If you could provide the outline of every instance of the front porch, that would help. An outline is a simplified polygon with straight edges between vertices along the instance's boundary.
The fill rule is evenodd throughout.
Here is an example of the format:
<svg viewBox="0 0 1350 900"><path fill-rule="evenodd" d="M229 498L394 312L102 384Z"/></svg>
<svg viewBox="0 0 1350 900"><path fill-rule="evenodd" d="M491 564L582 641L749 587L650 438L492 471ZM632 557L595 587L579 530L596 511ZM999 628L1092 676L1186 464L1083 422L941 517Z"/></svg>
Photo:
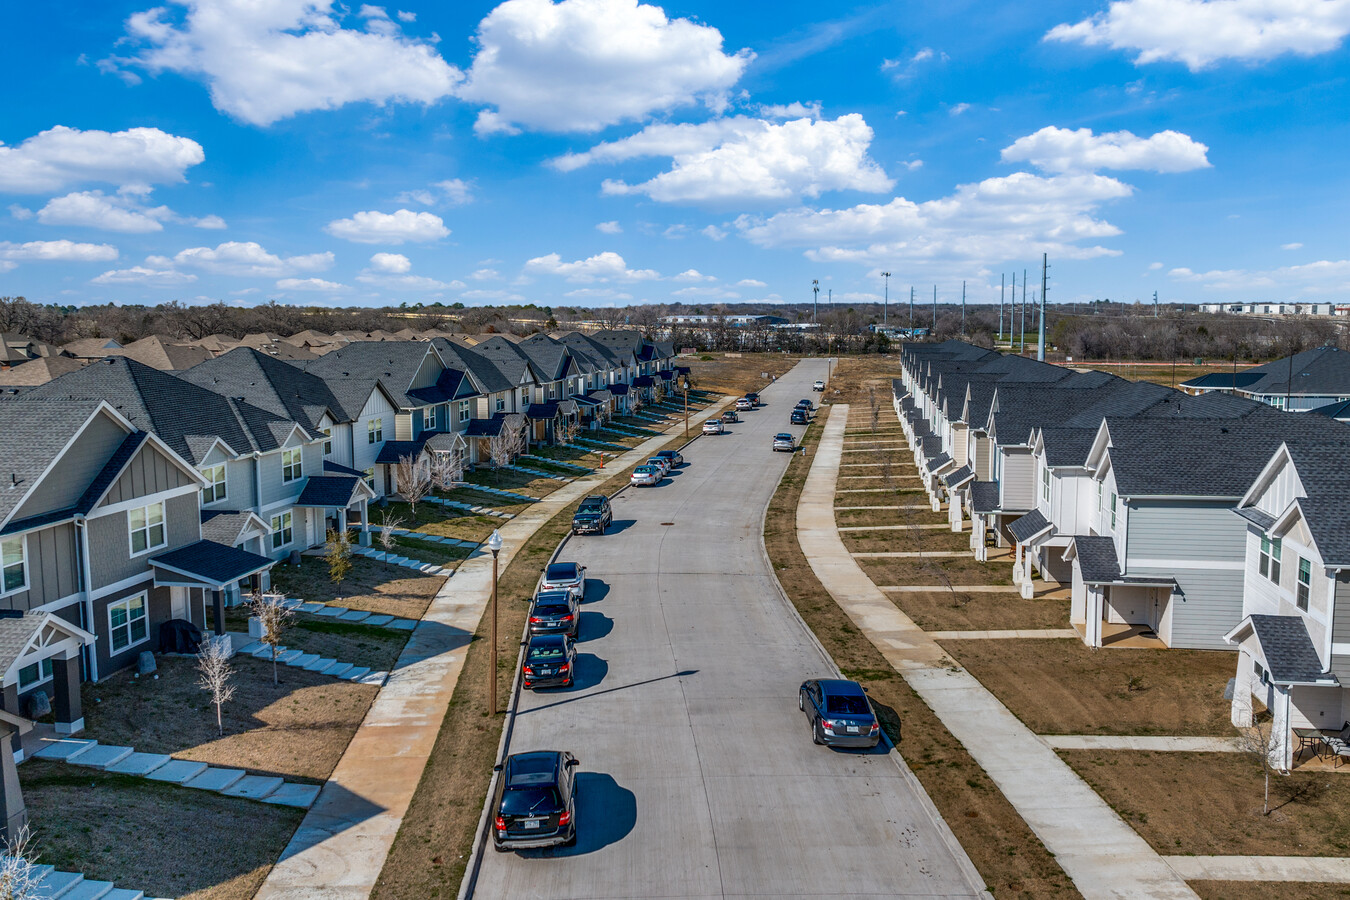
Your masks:
<svg viewBox="0 0 1350 900"><path fill-rule="evenodd" d="M1168 649L1166 645L1149 626L1104 622L1101 627L1097 646L1101 648L1130 649ZM1072 621L1071 625L1085 643L1089 643L1086 623Z"/></svg>

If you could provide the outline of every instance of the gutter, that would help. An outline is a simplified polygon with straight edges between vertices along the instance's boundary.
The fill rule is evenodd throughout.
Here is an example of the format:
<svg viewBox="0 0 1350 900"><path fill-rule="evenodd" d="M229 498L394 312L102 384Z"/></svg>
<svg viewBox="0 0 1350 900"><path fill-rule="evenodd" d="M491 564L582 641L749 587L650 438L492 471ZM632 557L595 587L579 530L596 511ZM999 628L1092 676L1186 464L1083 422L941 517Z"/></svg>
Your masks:
<svg viewBox="0 0 1350 900"><path fill-rule="evenodd" d="M80 560L78 572L84 597L82 608L83 627L95 635L95 643L82 648L85 653L86 674L91 682L97 682L99 678L97 654L97 631L94 625L94 610L91 589L92 580L88 548L87 521L85 515L77 515L74 520L76 531L77 550Z"/></svg>

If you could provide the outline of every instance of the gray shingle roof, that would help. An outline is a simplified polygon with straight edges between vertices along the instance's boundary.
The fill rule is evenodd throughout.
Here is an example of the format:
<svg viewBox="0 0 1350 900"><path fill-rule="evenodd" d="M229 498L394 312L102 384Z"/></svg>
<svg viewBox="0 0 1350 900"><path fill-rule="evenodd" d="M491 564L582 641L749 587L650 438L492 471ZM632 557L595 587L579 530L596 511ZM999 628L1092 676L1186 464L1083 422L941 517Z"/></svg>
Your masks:
<svg viewBox="0 0 1350 900"><path fill-rule="evenodd" d="M1303 619L1299 616L1251 615L1249 618L1272 680L1284 684L1336 680L1330 674L1325 673Z"/></svg>
<svg viewBox="0 0 1350 900"><path fill-rule="evenodd" d="M971 507L975 513L991 513L999 510L1000 500L999 485L995 482L989 481L976 481L970 484Z"/></svg>
<svg viewBox="0 0 1350 900"><path fill-rule="evenodd" d="M40 613L29 613L19 616L12 615L0 617L0 673L4 673L22 654L47 617Z"/></svg>
<svg viewBox="0 0 1350 900"><path fill-rule="evenodd" d="M432 349L429 342L389 340L385 341L358 341L302 364L304 370L324 379L346 410L359 403L363 405L378 381L382 383L400 407L405 409L423 406L428 401L411 397L408 393L418 372Z"/></svg>
<svg viewBox="0 0 1350 900"><path fill-rule="evenodd" d="M476 348L472 348L438 337L430 341L447 365L468 372L481 388L484 393L495 393L512 389L517 386L487 357L477 352Z"/></svg>
<svg viewBox="0 0 1350 900"><path fill-rule="evenodd" d="M170 568L212 585L224 585L270 567L274 564L270 558L207 540L201 540L192 544L158 555L150 560L150 564Z"/></svg>
<svg viewBox="0 0 1350 900"><path fill-rule="evenodd" d="M1324 565L1333 567L1350 566L1350 499L1350 493L1341 492L1336 494L1301 498L1296 501L1305 520Z"/></svg>
<svg viewBox="0 0 1350 900"><path fill-rule="evenodd" d="M345 508L352 500L353 495L362 481L360 477L345 475L327 475L323 476L310 476L295 503L296 507Z"/></svg>
<svg viewBox="0 0 1350 900"><path fill-rule="evenodd" d="M179 374L181 378L228 397L242 397L251 404L303 425L312 433L318 434L318 423L326 411L338 421L351 422L358 417L365 402L365 397L353 408L346 408L323 378L253 348L241 346Z"/></svg>
<svg viewBox="0 0 1350 900"><path fill-rule="evenodd" d="M936 472L939 468L952 462L952 457L947 452L941 452L926 463L927 470L931 473Z"/></svg>
<svg viewBox="0 0 1350 900"><path fill-rule="evenodd" d="M1244 375L1260 374L1261 379L1238 388L1245 392L1268 395L1321 395L1350 396L1350 352L1329 345L1301 352L1285 358L1245 370Z"/></svg>
<svg viewBox="0 0 1350 900"><path fill-rule="evenodd" d="M1048 530L1053 529L1052 525L1039 510L1033 510L1013 521L1007 528L1018 543L1024 543Z"/></svg>
<svg viewBox="0 0 1350 900"><path fill-rule="evenodd" d="M943 482L951 489L956 489L975 479L974 475L969 466L962 466L952 471L944 474L940 476Z"/></svg>
<svg viewBox="0 0 1350 900"><path fill-rule="evenodd" d="M1120 570L1113 538L1105 536L1075 535L1073 541L1082 579L1087 584L1108 584L1118 581L1120 577Z"/></svg>
<svg viewBox="0 0 1350 900"><path fill-rule="evenodd" d="M245 511L217 510L201 510L201 532L203 538L226 546L234 546L252 514Z"/></svg>
<svg viewBox="0 0 1350 900"><path fill-rule="evenodd" d="M5 521L14 511L55 457L100 405L96 399L39 403L23 398L13 398L0 402L0 487L0 522Z"/></svg>

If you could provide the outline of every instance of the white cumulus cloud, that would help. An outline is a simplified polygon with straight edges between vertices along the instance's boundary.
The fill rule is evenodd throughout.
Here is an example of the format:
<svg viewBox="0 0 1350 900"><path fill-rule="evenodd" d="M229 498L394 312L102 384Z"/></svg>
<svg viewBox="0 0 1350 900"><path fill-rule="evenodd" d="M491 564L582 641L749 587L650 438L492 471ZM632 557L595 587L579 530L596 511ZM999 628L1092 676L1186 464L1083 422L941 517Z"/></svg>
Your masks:
<svg viewBox="0 0 1350 900"><path fill-rule="evenodd" d="M473 201L474 182L460 179L450 179L433 183L427 187L403 192L396 197L398 203L418 203L425 206L444 205L453 206L464 205Z"/></svg>
<svg viewBox="0 0 1350 900"><path fill-rule="evenodd" d="M1350 29L1350 0L1115 0L1102 12L1076 23L1058 25L1045 34L1045 40L1083 43L1133 53L1136 65L1176 60L1196 72L1225 59L1256 64L1287 54L1309 57L1337 49Z"/></svg>
<svg viewBox="0 0 1350 900"><path fill-rule="evenodd" d="M163 257L150 257L147 261L150 265L166 268L170 265L203 270L211 274L253 277L284 277L300 273L323 271L331 267L335 256L330 252L283 257L271 253L255 242L224 242L215 248L199 247L182 250L170 260Z"/></svg>
<svg viewBox="0 0 1350 900"><path fill-rule="evenodd" d="M324 228L329 234L352 242L374 244L379 243L397 245L407 242L424 242L438 240L451 234L440 217L428 212L414 212L404 208L390 214L374 211L361 211L349 218L332 221Z"/></svg>
<svg viewBox="0 0 1350 900"><path fill-rule="evenodd" d="M352 102L367 101L381 104L390 101L430 104L451 94L463 75L443 60L428 42L410 38L379 8L363 7L356 17L365 19L365 29L342 27L346 10L329 0L173 0L173 6L159 6L132 15L125 24L130 39L144 47L135 57L110 59L110 66L143 68L153 73L168 71L204 80L216 108L246 123L263 126L302 112L337 108Z"/></svg>
<svg viewBox="0 0 1350 900"><path fill-rule="evenodd" d="M198 218L180 216L166 206L150 207L143 204L135 192L123 192L112 196L97 190L72 193L52 199L37 213L37 220L44 224L87 227L126 233L146 233L162 231L164 222L187 224L206 229L222 229L226 227L224 220L214 215Z"/></svg>
<svg viewBox="0 0 1350 900"><path fill-rule="evenodd" d="M169 268L142 266L135 266L125 269L107 271L92 279L90 283L104 285L139 284L155 287L173 287L194 282L199 278L195 274L185 273Z"/></svg>
<svg viewBox="0 0 1350 900"><path fill-rule="evenodd" d="M351 289L346 285L314 277L307 278L289 278L279 279L276 283L277 288L283 290L312 291L322 291L326 292L343 291Z"/></svg>
<svg viewBox="0 0 1350 900"><path fill-rule="evenodd" d="M747 117L733 117L700 124L656 124L628 138L601 144L585 152L565 155L552 161L553 166L566 172L590 164L653 156L672 157L673 168L635 186L619 181L605 181L605 194L643 194L662 202L709 203L788 201L833 190L887 191L894 183L867 153L874 133L860 114L854 113L830 121L805 118L778 123Z"/></svg>
<svg viewBox="0 0 1350 900"><path fill-rule="evenodd" d="M1282 244L1280 249L1289 251L1301 249L1304 245L1300 242L1292 242L1290 243Z"/></svg>
<svg viewBox="0 0 1350 900"><path fill-rule="evenodd" d="M370 270L378 273L395 274L405 274L411 270L411 262L408 257L401 254L382 252L373 255L370 260Z"/></svg>
<svg viewBox="0 0 1350 900"><path fill-rule="evenodd" d="M1147 138L1138 137L1127 130L1096 135L1088 128L1070 129L1047 126L1032 134L1020 138L1001 152L1004 162L1028 162L1044 171L1059 173L1080 171L1087 172L1103 169L1124 170L1145 170L1160 173L1176 173L1211 167L1207 157L1208 147L1185 134L1170 130L1161 131Z"/></svg>
<svg viewBox="0 0 1350 900"><path fill-rule="evenodd" d="M0 260L19 262L51 261L56 262L104 262L118 259L118 250L111 245L73 242L63 239L51 241L33 241L22 243L0 241Z"/></svg>
<svg viewBox="0 0 1350 900"><path fill-rule="evenodd" d="M750 288L748 287L762 288L767 286L765 282L755 279L743 279L735 283L735 287Z"/></svg>
<svg viewBox="0 0 1350 900"><path fill-rule="evenodd" d="M1350 260L1320 260L1310 263L1265 270L1234 269L1197 272L1187 267L1179 267L1169 270L1168 275L1177 281L1196 284L1206 291L1230 292L1249 299L1253 290L1265 288L1278 293L1279 299L1286 300L1302 295L1311 295L1340 297L1350 292Z"/></svg>
<svg viewBox="0 0 1350 900"><path fill-rule="evenodd" d="M627 0L506 0L480 22L477 35L478 51L458 95L464 99L496 108L484 111L476 128L480 134L516 131L518 127L551 132L592 132L616 123L641 119L651 113L702 102L717 110L725 105L725 93L735 84L754 55L746 49L729 56L722 50L723 38L717 29L685 19L669 19L660 7Z"/></svg>
<svg viewBox="0 0 1350 900"><path fill-rule="evenodd" d="M629 282L656 279L660 277L656 271L648 269L630 269L622 256L612 251L606 251L585 259L565 263L557 252L528 260L523 269L528 273L560 276L571 282L581 283L600 282Z"/></svg>
<svg viewBox="0 0 1350 900"><path fill-rule="evenodd" d="M705 275L692 268L673 276L672 280L680 282L712 282L717 280L715 276Z"/></svg>
<svg viewBox="0 0 1350 900"><path fill-rule="evenodd" d="M204 161L204 149L194 140L169 134L157 128L134 128L117 132L85 131L58 125L11 147L0 144L0 193L53 193L78 184L107 183L118 185L178 183L185 181L185 170Z"/></svg>
<svg viewBox="0 0 1350 900"><path fill-rule="evenodd" d="M605 234L617 234L622 233L623 229L618 221L608 221L599 223L595 226L598 231Z"/></svg>

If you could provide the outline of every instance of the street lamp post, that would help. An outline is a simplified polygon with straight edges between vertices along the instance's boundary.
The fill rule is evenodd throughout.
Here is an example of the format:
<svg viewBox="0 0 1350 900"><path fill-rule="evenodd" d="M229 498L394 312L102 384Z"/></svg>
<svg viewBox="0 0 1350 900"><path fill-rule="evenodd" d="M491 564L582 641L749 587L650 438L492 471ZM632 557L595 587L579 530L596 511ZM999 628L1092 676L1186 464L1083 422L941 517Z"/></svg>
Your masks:
<svg viewBox="0 0 1350 900"><path fill-rule="evenodd" d="M504 542L498 530L494 529L487 542L487 546L493 556L492 590L491 603L492 607L490 649L488 702L490 714L495 715L497 711L498 626L498 556Z"/></svg>
<svg viewBox="0 0 1350 900"><path fill-rule="evenodd" d="M891 277L891 273L887 271L881 273L884 279L884 294L883 317L883 326L887 325L888 299L888 289L889 277Z"/></svg>
<svg viewBox="0 0 1350 900"><path fill-rule="evenodd" d="M687 441L689 436L688 420L689 404L688 395L690 384L688 375L687 374L682 377L681 384L684 396L684 436Z"/></svg>
<svg viewBox="0 0 1350 900"><path fill-rule="evenodd" d="M819 284L818 279L812 281L813 299L813 324L817 324L817 310L818 300Z"/></svg>

